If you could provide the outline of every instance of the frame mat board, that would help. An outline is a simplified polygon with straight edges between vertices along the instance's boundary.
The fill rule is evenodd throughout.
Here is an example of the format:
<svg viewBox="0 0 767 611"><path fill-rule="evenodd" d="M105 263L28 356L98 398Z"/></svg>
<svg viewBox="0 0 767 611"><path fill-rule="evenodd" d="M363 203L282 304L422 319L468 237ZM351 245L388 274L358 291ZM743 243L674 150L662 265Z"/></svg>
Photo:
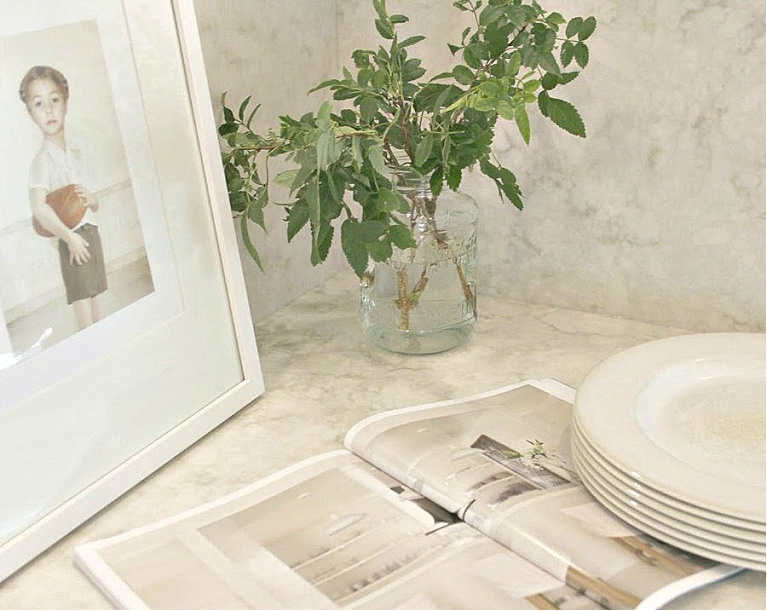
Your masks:
<svg viewBox="0 0 767 611"><path fill-rule="evenodd" d="M47 12L45 3L5 2L0 8L0 17L14 11L38 12L40 21L84 19L112 7L124 22L116 26L128 33L130 61L110 66L110 71L134 70L140 93L138 112L143 114L162 200L150 203L161 207L172 253L169 261L160 262L175 268L180 295L181 311L81 366L67 377L32 393L29 397L0 412L0 428L8 438L24 433L15 443L28 446L30 452L55 452L39 459L51 466L51 487L57 489L58 499L25 497L23 489L17 496L37 511L0 517L21 527L0 545L0 581L8 576L265 391L233 227L192 0L70 0ZM78 426L70 442L71 452L81 452L80 462L58 477L54 470L63 462L54 449L64 447L67 431L54 430L56 419L65 415ZM0 449L4 471L21 480L24 457ZM131 425L112 430L108 423L118 421ZM40 425L35 429L21 425L32 421ZM88 430L90 421L100 425ZM40 474L29 473L31 481ZM44 430L49 415L52 423Z"/></svg>

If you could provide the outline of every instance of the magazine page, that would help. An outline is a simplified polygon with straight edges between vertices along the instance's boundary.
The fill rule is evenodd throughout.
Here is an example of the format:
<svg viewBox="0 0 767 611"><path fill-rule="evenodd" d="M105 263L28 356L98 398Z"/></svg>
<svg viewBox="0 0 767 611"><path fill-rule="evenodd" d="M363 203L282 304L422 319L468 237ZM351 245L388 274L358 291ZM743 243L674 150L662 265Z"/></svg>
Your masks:
<svg viewBox="0 0 767 611"><path fill-rule="evenodd" d="M526 382L474 397L388 412L366 419L351 429L344 442L350 450L471 525L608 608L633 608L654 592L688 576L714 566L713 562L679 551L636 531L600 506L580 484L571 464L569 438L573 390L552 380Z"/></svg>
<svg viewBox="0 0 767 611"><path fill-rule="evenodd" d="M77 564L118 607L139 609L154 608L209 609L240 608L282 609L363 608L437 608L594 609L595 602L481 533L377 469L343 450L308 460L238 492L178 516L111 538L77 548Z"/></svg>

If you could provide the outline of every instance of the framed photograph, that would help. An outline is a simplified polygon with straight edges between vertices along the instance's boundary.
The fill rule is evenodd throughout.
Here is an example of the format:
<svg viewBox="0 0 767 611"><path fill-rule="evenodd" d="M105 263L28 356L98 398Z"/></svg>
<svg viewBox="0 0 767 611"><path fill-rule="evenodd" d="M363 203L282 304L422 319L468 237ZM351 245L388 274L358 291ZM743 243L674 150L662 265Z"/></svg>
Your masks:
<svg viewBox="0 0 767 611"><path fill-rule="evenodd" d="M233 228L192 0L7 0L0 5L0 271L0 581L262 393L264 387Z"/></svg>

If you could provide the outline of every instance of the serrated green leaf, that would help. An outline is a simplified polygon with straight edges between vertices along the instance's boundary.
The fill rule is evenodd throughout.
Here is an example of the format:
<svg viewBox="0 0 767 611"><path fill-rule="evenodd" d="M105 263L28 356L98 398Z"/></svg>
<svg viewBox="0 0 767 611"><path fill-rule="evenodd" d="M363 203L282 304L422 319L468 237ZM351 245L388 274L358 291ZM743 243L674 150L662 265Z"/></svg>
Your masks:
<svg viewBox="0 0 767 611"><path fill-rule="evenodd" d="M373 7L377 14L379 18L384 20L388 19L388 15L386 11L385 4L385 0L372 0Z"/></svg>
<svg viewBox="0 0 767 611"><path fill-rule="evenodd" d="M515 112L515 108L509 99L500 99L497 105L497 111L500 116L505 119L510 120L514 118Z"/></svg>
<svg viewBox="0 0 767 611"><path fill-rule="evenodd" d="M328 170L325 174L324 179L321 184L321 195L322 215L324 219L331 220L335 218L341 213L343 206L343 197L346 185L344 178L339 171L332 172Z"/></svg>
<svg viewBox="0 0 767 611"><path fill-rule="evenodd" d="M580 17L575 17L568 22L566 29L566 37L571 38L578 34L582 24L584 20Z"/></svg>
<svg viewBox="0 0 767 611"><path fill-rule="evenodd" d="M418 111L426 110L432 113L432 126L435 130L441 118L440 113L443 107L457 99L463 94L462 90L454 85L445 85L438 83L431 83L422 89L413 101L413 107Z"/></svg>
<svg viewBox="0 0 767 611"><path fill-rule="evenodd" d="M386 224L381 221L373 220L365 220L357 226L357 239L363 243L374 242L383 235L386 230Z"/></svg>
<svg viewBox="0 0 767 611"><path fill-rule="evenodd" d="M348 262L358 277L361 278L365 271L368 261L368 252L363 243L358 240L356 235L357 221L351 218L345 220L341 228L341 242L342 250Z"/></svg>
<svg viewBox="0 0 767 611"><path fill-rule="evenodd" d="M501 86L500 83L495 80L485 80L479 87L479 92L484 96L493 98L497 98L504 91L504 87Z"/></svg>
<svg viewBox="0 0 767 611"><path fill-rule="evenodd" d="M363 162L363 154L362 149L361 140L359 136L352 136L351 141L352 157L356 168L358 171L361 167Z"/></svg>
<svg viewBox="0 0 767 611"><path fill-rule="evenodd" d="M292 169L283 171L276 175L275 179L274 179L276 183L288 189L292 188L299 173L299 169L295 168L297 169Z"/></svg>
<svg viewBox="0 0 767 611"><path fill-rule="evenodd" d="M422 166L423 164L429 156L431 152L433 144L433 136L431 133L427 133L420 141L416 147L415 154L414 164L418 167Z"/></svg>
<svg viewBox="0 0 767 611"><path fill-rule="evenodd" d="M265 229L265 225L263 209L262 204L257 200L251 201L247 207L246 212L249 220L256 224Z"/></svg>
<svg viewBox="0 0 767 611"><path fill-rule="evenodd" d="M309 217L312 222L316 224L320 222L321 213L321 209L319 195L319 187L316 180L312 180L306 184L303 198L307 205L309 210Z"/></svg>
<svg viewBox="0 0 767 611"><path fill-rule="evenodd" d="M555 74L550 73L546 73L541 80L542 87L546 90L550 90L554 88L559 84L560 80Z"/></svg>
<svg viewBox="0 0 767 611"><path fill-rule="evenodd" d="M245 194L242 192L237 192L235 193L231 193L229 198L230 202L230 206L233 212L244 213L247 208L249 201Z"/></svg>
<svg viewBox="0 0 767 611"><path fill-rule="evenodd" d="M504 7L499 6L487 5L481 12L479 18L479 26L487 26L492 23L497 21L504 13Z"/></svg>
<svg viewBox="0 0 767 611"><path fill-rule="evenodd" d="M392 247L390 242L386 241L374 241L376 242L365 243L365 247L373 261L382 262L388 260L392 254Z"/></svg>
<svg viewBox="0 0 767 611"><path fill-rule="evenodd" d="M247 216L243 215L240 221L241 233L242 239L247 251L261 271L265 271L262 264L256 248L251 239L249 232Z"/></svg>
<svg viewBox="0 0 767 611"><path fill-rule="evenodd" d="M516 178L512 172L505 168L496 166L490 162L488 158L486 157L480 160L480 169L483 173L494 181L501 197L506 196L512 204L520 210L523 208L522 195L521 191L517 185Z"/></svg>
<svg viewBox="0 0 767 611"><path fill-rule="evenodd" d="M471 107L481 112L487 112L495 110L497 102L493 98L481 97L476 99Z"/></svg>
<svg viewBox="0 0 767 611"><path fill-rule="evenodd" d="M408 59L402 67L401 72L402 83L410 83L418 79L424 75L426 71L421 65L421 60L413 58L414 59Z"/></svg>
<svg viewBox="0 0 767 611"><path fill-rule="evenodd" d="M309 154L308 152L296 158L300 165L297 175L294 182L291 187L291 193L297 191L312 178L316 170L316 154Z"/></svg>
<svg viewBox="0 0 767 611"><path fill-rule="evenodd" d="M334 89L333 99L341 101L356 98L359 94L359 90L356 88L340 87Z"/></svg>
<svg viewBox="0 0 767 611"><path fill-rule="evenodd" d="M219 135L224 136L238 132L239 127L236 123L224 123L219 126Z"/></svg>
<svg viewBox="0 0 767 611"><path fill-rule="evenodd" d="M305 226L309 219L309 208L303 200L299 200L289 207L287 221L287 239L290 243L297 233Z"/></svg>
<svg viewBox="0 0 767 611"><path fill-rule="evenodd" d="M331 131L323 131L319 136L317 143L317 166L320 171L326 170L329 164L332 163L331 158L333 154L335 139Z"/></svg>
<svg viewBox="0 0 767 611"><path fill-rule="evenodd" d="M563 73L558 77L559 84L566 84L570 82L576 78L580 73L579 71L572 71L570 72Z"/></svg>
<svg viewBox="0 0 767 611"><path fill-rule="evenodd" d="M459 188L462 178L462 171L460 167L456 166L449 166L446 178L446 182L449 189L455 191Z"/></svg>
<svg viewBox="0 0 767 611"><path fill-rule="evenodd" d="M360 99L359 105L361 118L364 123L370 123L374 118L378 110L378 101L373 95L363 95Z"/></svg>
<svg viewBox="0 0 767 611"><path fill-rule="evenodd" d="M341 81L337 79L329 79L324 81L323 81L314 87L310 89L307 93L313 93L319 90L330 87L340 85Z"/></svg>
<svg viewBox="0 0 767 611"><path fill-rule="evenodd" d="M332 241L334 232L333 226L327 222L323 222L313 228L313 238L312 261L314 265L324 262L327 258Z"/></svg>
<svg viewBox="0 0 767 611"><path fill-rule="evenodd" d="M530 123L528 114L524 105L519 105L516 109L514 116L515 121L525 143L529 145L530 139Z"/></svg>
<svg viewBox="0 0 767 611"><path fill-rule="evenodd" d="M401 42L399 46L402 48L404 48L418 43L425 39L426 37L422 35L412 36L407 38Z"/></svg>
<svg viewBox="0 0 767 611"><path fill-rule="evenodd" d="M247 96L242 102L238 110L238 117L242 122L244 119L244 113L251 99L251 96Z"/></svg>
<svg viewBox="0 0 767 611"><path fill-rule="evenodd" d="M557 125L566 131L581 138L586 136L584 124L576 108L570 103L564 100L549 97L546 103L546 115Z"/></svg>
<svg viewBox="0 0 767 611"><path fill-rule="evenodd" d="M242 190L245 185L245 181L239 174L235 174L230 177L227 177L227 188L229 192L234 193L238 193Z"/></svg>
<svg viewBox="0 0 767 611"><path fill-rule="evenodd" d="M398 192L394 192L397 199L397 205L395 209L398 212L405 214L410 212L410 204L407 199L406 199Z"/></svg>
<svg viewBox="0 0 767 611"><path fill-rule="evenodd" d="M552 24L560 25L566 23L565 19L559 12L553 12L547 17L547 21Z"/></svg>
<svg viewBox="0 0 767 611"><path fill-rule="evenodd" d="M597 24L596 20L592 15L584 20L578 32L578 37L580 41L584 41L592 35L595 30Z"/></svg>
<svg viewBox="0 0 767 611"><path fill-rule="evenodd" d="M522 60L521 55L517 50L510 55L506 69L506 74L509 76L516 76L518 73L521 66Z"/></svg>
<svg viewBox="0 0 767 611"><path fill-rule="evenodd" d="M538 65L543 68L547 72L552 73L557 75L561 72L559 66L556 61L556 60L551 52L544 52L539 54L538 61Z"/></svg>
<svg viewBox="0 0 767 611"><path fill-rule="evenodd" d="M477 69L481 67L481 58L480 58L478 46L474 44L471 44L464 48L463 54L463 58L465 62L470 68Z"/></svg>
<svg viewBox="0 0 767 611"><path fill-rule="evenodd" d="M575 60L581 68L585 68L589 61L589 51L587 46L582 42L578 42L574 47L574 56Z"/></svg>
<svg viewBox="0 0 767 611"><path fill-rule="evenodd" d="M261 106L261 104L257 104L252 110L246 121L245 120L246 127L250 128L253 119L255 115Z"/></svg>
<svg viewBox="0 0 767 611"><path fill-rule="evenodd" d="M328 101L324 101L320 106L317 112L317 126L322 127L330 124L331 118L332 105Z"/></svg>
<svg viewBox="0 0 767 611"><path fill-rule="evenodd" d="M433 194L436 198L442 192L443 184L443 166L439 165L433 172L430 178L430 188Z"/></svg>
<svg viewBox="0 0 767 611"><path fill-rule="evenodd" d="M386 176L387 172L383 154L383 147L381 143L377 143L370 146L368 150L368 158L374 170L383 176Z"/></svg>
<svg viewBox="0 0 767 611"><path fill-rule="evenodd" d="M381 188L379 192L379 209L385 212L401 211L402 205L401 200L397 193L389 189L385 189Z"/></svg>
<svg viewBox="0 0 767 611"><path fill-rule="evenodd" d="M375 26L377 30L381 37L388 40L392 40L394 37L394 30L388 22L383 21L379 19L375 21Z"/></svg>
<svg viewBox="0 0 767 611"><path fill-rule="evenodd" d="M354 127L347 125L339 125L333 128L333 132L336 137L355 135L359 133L359 130Z"/></svg>
<svg viewBox="0 0 767 611"><path fill-rule="evenodd" d="M474 73L471 69L466 66L459 64L453 68L452 74L457 82L463 85L468 85L472 83L474 79Z"/></svg>
<svg viewBox="0 0 767 611"><path fill-rule="evenodd" d="M550 97L545 90L540 92L537 99L538 105L540 111L543 116L548 117L548 102Z"/></svg>
<svg viewBox="0 0 767 611"><path fill-rule="evenodd" d="M373 70L369 68L360 68L357 77L357 84L362 88L366 88L369 83L373 73Z"/></svg>
<svg viewBox="0 0 767 611"><path fill-rule="evenodd" d="M415 240L410 230L403 225L390 225L387 230L387 234L390 241L393 245L403 250L417 246Z"/></svg>
<svg viewBox="0 0 767 611"><path fill-rule="evenodd" d="M537 91L542 82L537 79L531 79L533 80L526 81L523 85L524 90L529 92L533 92Z"/></svg>

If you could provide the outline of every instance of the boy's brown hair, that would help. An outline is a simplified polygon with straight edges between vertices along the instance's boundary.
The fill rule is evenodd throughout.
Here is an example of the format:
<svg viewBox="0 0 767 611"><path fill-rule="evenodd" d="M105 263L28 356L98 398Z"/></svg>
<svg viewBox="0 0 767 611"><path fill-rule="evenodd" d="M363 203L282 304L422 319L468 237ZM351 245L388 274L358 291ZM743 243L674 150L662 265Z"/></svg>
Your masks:
<svg viewBox="0 0 767 611"><path fill-rule="evenodd" d="M49 66L32 66L22 79L19 88L19 94L21 101L27 104L27 94L30 84L36 80L47 79L52 80L62 93L65 102L68 102L69 96L69 86L66 77L58 70Z"/></svg>

